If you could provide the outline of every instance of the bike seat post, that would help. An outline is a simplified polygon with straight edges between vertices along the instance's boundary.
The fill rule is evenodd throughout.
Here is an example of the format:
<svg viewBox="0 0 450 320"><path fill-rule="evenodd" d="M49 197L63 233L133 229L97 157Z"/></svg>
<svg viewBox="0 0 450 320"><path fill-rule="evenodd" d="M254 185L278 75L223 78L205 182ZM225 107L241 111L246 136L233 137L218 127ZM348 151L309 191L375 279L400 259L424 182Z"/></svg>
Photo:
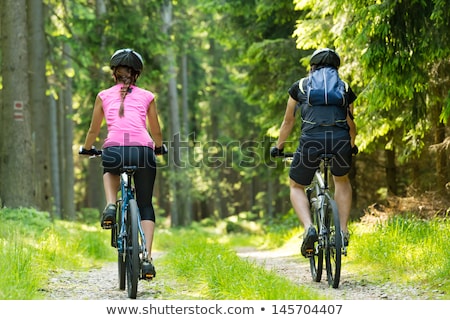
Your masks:
<svg viewBox="0 0 450 320"><path fill-rule="evenodd" d="M330 164L331 166L331 162L334 156L333 154L324 154L319 157L323 160L323 164L324 168L323 167L324 175L324 181L325 189L328 189L328 183L329 173L328 175Z"/></svg>
<svg viewBox="0 0 450 320"><path fill-rule="evenodd" d="M128 183L128 187L131 187L131 180L133 176L134 171L127 171L127 177Z"/></svg>
<svg viewBox="0 0 450 320"><path fill-rule="evenodd" d="M137 169L137 167L135 166L125 166L121 168L121 172L124 173L126 173L127 177L127 188L130 188L131 186L131 180L134 174Z"/></svg>

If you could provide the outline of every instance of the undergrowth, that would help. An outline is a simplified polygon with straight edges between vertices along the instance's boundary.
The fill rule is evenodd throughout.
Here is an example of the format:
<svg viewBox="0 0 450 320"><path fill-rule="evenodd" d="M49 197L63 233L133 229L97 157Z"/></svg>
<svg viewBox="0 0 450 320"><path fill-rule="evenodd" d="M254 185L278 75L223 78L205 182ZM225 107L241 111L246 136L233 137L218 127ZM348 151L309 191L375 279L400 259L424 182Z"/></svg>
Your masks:
<svg viewBox="0 0 450 320"><path fill-rule="evenodd" d="M45 298L45 292L48 280L54 273L64 269L88 269L112 259L108 236L98 228L78 223L65 221L51 221L49 214L30 209L0 209L0 251L2 258L0 262L0 299L38 299Z"/></svg>
<svg viewBox="0 0 450 320"><path fill-rule="evenodd" d="M431 220L418 219L413 216L403 216L399 215L391 218L386 221L371 225L363 224L353 224L354 230L352 235L349 255L349 259L352 269L356 269L361 273L369 274L374 281L402 283L414 285L444 292L446 297L450 297L450 281L448 277L450 273L450 252L447 247L450 242L450 221L446 218L435 218Z"/></svg>

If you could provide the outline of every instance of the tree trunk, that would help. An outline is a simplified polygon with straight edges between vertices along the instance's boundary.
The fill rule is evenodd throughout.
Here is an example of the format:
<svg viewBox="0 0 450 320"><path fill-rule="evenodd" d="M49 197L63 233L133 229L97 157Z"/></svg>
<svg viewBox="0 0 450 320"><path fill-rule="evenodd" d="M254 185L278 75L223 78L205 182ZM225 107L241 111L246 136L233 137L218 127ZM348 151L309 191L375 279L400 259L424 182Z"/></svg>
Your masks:
<svg viewBox="0 0 450 320"><path fill-rule="evenodd" d="M33 48L29 53L29 61L30 71L29 75L30 101L30 112L32 116L32 135L33 147L35 158L34 172L36 204L39 209L51 212L52 206L52 196L50 178L50 156L48 140L50 140L49 119L50 112L49 105L46 95L47 83L45 74L46 70L46 41L44 29L44 13L42 1L38 1L28 0L29 48Z"/></svg>
<svg viewBox="0 0 450 320"><path fill-rule="evenodd" d="M218 53L216 49L216 43L214 39L209 39L209 53L212 60L211 64L212 68L211 83L207 84L212 88L209 95L210 113L209 112L210 122L210 126L208 132L211 141L218 141L220 135L219 116L222 111L222 107L218 102L219 95L217 93L217 84L214 79L219 77L218 71L221 69L221 61ZM226 218L227 213L222 210L223 195L221 188L216 188L213 192L214 201L211 202L212 207L211 213L214 213L220 219ZM216 179L217 183L218 183L224 180L223 167L220 167ZM220 145L217 146L224 152L227 151Z"/></svg>
<svg viewBox="0 0 450 320"><path fill-rule="evenodd" d="M1 28L2 35L1 39L2 63L1 73L3 78L1 128L0 173L0 194L1 204L10 208L27 207L32 207L36 205L34 190L35 182L33 172L33 151L31 137L31 114L29 108L29 78L27 38L27 31L26 0L4 0L2 4L1 17Z"/></svg>
<svg viewBox="0 0 450 320"><path fill-rule="evenodd" d="M68 76L65 77L65 87L61 99L63 100L64 110L63 108L64 120L63 124L64 126L62 144L62 155L60 158L63 162L62 168L63 192L62 191L63 199L63 217L68 220L75 220L74 191L74 177L73 144L73 131L74 127L72 118L73 114L72 103L72 79ZM71 68L71 59L70 61L71 52L70 47L65 44L63 49L64 55L66 57L66 64L67 68Z"/></svg>
<svg viewBox="0 0 450 320"><path fill-rule="evenodd" d="M446 183L449 182L449 173L447 163L449 159L447 152L447 148L444 142L446 138L446 127L443 120L440 118L444 107L445 101L448 96L448 90L450 83L449 73L450 71L450 60L445 60L436 63L431 70L432 79L430 82L430 96L433 97L429 102L430 118L433 128L433 139L432 154L435 158L436 178L436 190L446 195Z"/></svg>
<svg viewBox="0 0 450 320"><path fill-rule="evenodd" d="M184 216L184 225L190 225L193 219L192 203L191 192L191 180L188 174L190 170L189 161L189 112L188 89L188 62L187 55L185 52L182 57L182 66L181 70L182 76L182 117L183 147L181 150L181 156L185 164L183 169L183 173L186 177L183 182L182 187L183 185L184 204L183 208Z"/></svg>
<svg viewBox="0 0 450 320"><path fill-rule="evenodd" d="M445 186L448 181L447 168L447 158L448 160L447 151L445 148L436 148L436 188L438 192L442 192L446 191ZM434 141L435 145L442 145L445 139L445 126L442 122L438 122L435 128L434 135Z"/></svg>
<svg viewBox="0 0 450 320"><path fill-rule="evenodd" d="M183 206L181 199L183 195L180 191L180 187L179 176L181 164L180 147L180 129L179 110L177 90L176 69L176 63L175 54L171 43L167 43L166 59L168 66L168 74L169 78L168 87L169 95L170 125L172 141L171 146L171 152L169 155L169 169L173 174L171 177L171 188L172 198L170 211L171 217L171 226L179 226L183 224L183 221L180 210ZM162 11L163 31L167 39L170 39L170 28L172 24L172 4L170 0L166 0L163 5Z"/></svg>
<svg viewBox="0 0 450 320"><path fill-rule="evenodd" d="M53 214L54 218L61 219L62 217L62 200L60 178L60 156L58 140L58 118L57 101L51 95L48 100L49 100L50 112L49 119L50 117L49 127L53 129L51 129L50 141L51 149L50 147L51 163L51 182L53 189L53 199L54 207Z"/></svg>
<svg viewBox="0 0 450 320"><path fill-rule="evenodd" d="M386 182L388 190L388 193L393 195L397 195L397 183L396 172L395 153L395 149L391 150L392 149L385 149L385 161Z"/></svg>
<svg viewBox="0 0 450 320"><path fill-rule="evenodd" d="M87 163L86 176L85 207L94 208L101 212L102 212L106 204L105 199L103 183L103 175L101 162L100 158L96 159L90 159ZM104 0L96 0L96 17L99 21L103 20L107 10L106 4ZM106 47L106 40L103 29L100 25L97 31L96 29L97 35L100 39L100 45L99 52L106 52L105 45ZM105 74L99 69L95 75L97 86L104 80ZM105 128L102 128L98 139L103 142L105 135ZM95 64L100 65L104 58L98 55L94 57L99 61L95 61ZM101 149L101 145L94 145L97 149ZM94 104L94 100L92 100L92 107Z"/></svg>

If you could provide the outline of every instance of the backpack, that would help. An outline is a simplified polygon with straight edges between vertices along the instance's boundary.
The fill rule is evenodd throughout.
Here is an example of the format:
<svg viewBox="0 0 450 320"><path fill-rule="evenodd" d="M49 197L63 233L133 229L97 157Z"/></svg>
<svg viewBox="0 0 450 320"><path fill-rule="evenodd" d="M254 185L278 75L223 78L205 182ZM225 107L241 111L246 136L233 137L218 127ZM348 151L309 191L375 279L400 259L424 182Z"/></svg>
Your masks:
<svg viewBox="0 0 450 320"><path fill-rule="evenodd" d="M299 87L302 93L306 95L306 101L311 106L347 106L346 92L348 91L348 84L340 79L337 69L330 67L323 67L312 72L308 78L302 78L299 82ZM306 80L306 86L304 83Z"/></svg>

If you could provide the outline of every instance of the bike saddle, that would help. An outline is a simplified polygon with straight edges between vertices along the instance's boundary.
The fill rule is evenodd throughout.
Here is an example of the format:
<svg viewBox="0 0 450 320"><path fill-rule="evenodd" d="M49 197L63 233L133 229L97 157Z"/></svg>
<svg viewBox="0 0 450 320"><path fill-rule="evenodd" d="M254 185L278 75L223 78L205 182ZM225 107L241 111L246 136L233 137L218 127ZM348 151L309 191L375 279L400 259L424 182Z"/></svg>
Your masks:
<svg viewBox="0 0 450 320"><path fill-rule="evenodd" d="M321 154L320 157L320 159L325 160L329 160L333 159L335 155L330 153L324 153L326 154Z"/></svg>
<svg viewBox="0 0 450 320"><path fill-rule="evenodd" d="M124 167L120 168L120 172L128 172L130 173L136 171L138 167L136 166L122 166Z"/></svg>

